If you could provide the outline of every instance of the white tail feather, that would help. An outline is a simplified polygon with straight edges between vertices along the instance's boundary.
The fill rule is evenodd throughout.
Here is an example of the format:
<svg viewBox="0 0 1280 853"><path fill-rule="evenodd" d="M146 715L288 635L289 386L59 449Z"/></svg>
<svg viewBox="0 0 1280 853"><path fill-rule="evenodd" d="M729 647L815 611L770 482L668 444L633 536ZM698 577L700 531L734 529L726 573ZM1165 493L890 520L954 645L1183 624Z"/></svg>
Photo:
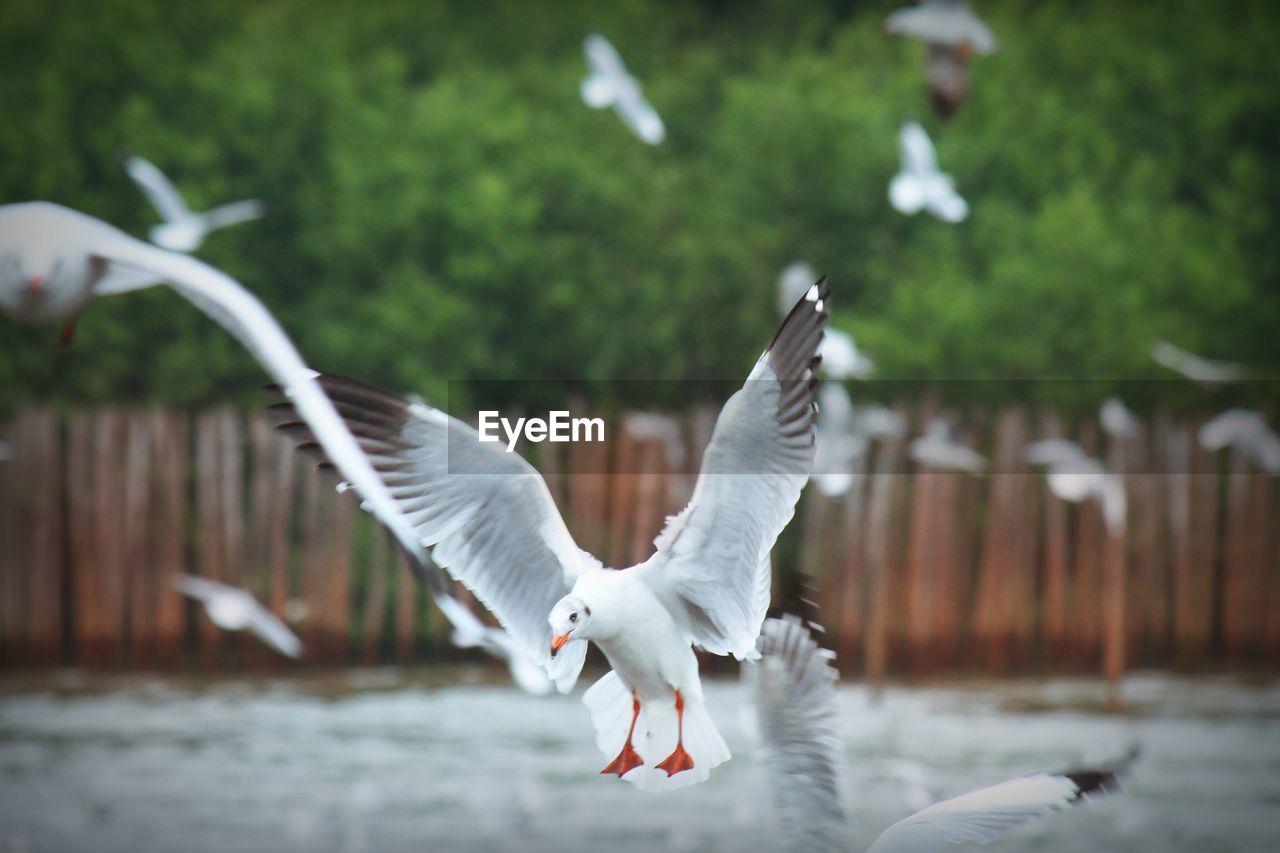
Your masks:
<svg viewBox="0 0 1280 853"><path fill-rule="evenodd" d="M646 763L622 777L642 790L674 790L706 780L712 769L730 758L730 752L702 702L686 698L684 710L683 746L694 762L693 769L670 776L656 767L675 749L678 731L674 700L669 705L643 701L632 741L633 747ZM622 749L630 726L633 712L633 698L630 690L614 672L610 671L589 688L583 699L591 714L597 746L607 761L612 761Z"/></svg>

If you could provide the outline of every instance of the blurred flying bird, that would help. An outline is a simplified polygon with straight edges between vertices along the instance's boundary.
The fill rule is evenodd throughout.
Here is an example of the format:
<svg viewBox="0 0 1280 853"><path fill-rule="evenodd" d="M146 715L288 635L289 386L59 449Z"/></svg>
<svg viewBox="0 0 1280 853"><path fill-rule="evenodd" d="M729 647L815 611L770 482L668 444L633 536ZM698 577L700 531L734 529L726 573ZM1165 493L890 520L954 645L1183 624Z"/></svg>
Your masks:
<svg viewBox="0 0 1280 853"><path fill-rule="evenodd" d="M920 123L912 121L904 125L900 132L899 140L902 170L893 178L889 188L889 197L893 207L901 213L912 215L925 208L934 216L948 222L955 223L965 220L969 211L968 203L956 192L952 176L939 171L934 146Z"/></svg>
<svg viewBox="0 0 1280 853"><path fill-rule="evenodd" d="M905 423L902 416L890 409L876 405L864 405L856 408L854 412L854 424L856 430L870 439L894 439L899 438L905 433Z"/></svg>
<svg viewBox="0 0 1280 853"><path fill-rule="evenodd" d="M286 625L262 605L249 592L209 579L184 574L174 577L174 587L181 593L202 603L211 621L224 630L249 630L282 654L295 659L301 656L303 649L301 642Z"/></svg>
<svg viewBox="0 0 1280 853"><path fill-rule="evenodd" d="M924 435L913 440L910 447L910 453L913 460L928 467L941 470L963 471L974 474L981 474L986 468L987 464L985 458L969 447L956 441L951 437L949 424L940 418L933 418L926 427Z"/></svg>
<svg viewBox="0 0 1280 853"><path fill-rule="evenodd" d="M784 317L818 278L812 267L804 261L798 260L787 265L783 270L779 278L777 293L779 315Z"/></svg>
<svg viewBox="0 0 1280 853"><path fill-rule="evenodd" d="M931 45L946 46L965 53L994 54L998 48L997 41L989 27L974 14L966 0L925 0L918 5L897 10L888 17L885 25L888 32L912 37Z"/></svg>
<svg viewBox="0 0 1280 853"><path fill-rule="evenodd" d="M480 439L474 428L420 401L407 400L352 381L322 375L319 380L375 463L433 560L475 593L529 655L542 665L562 692L570 690L582 667L588 642L595 640L614 668L583 696L595 726L597 747L612 761L602 770L648 789L675 788L700 781L731 755L704 706L694 644L711 653L750 658L771 596L770 550L791 516L812 466L814 450L813 393L819 359L816 353L828 315L826 280L813 284L789 314L741 387L726 403L715 425L689 505L668 521L651 558L625 572L608 569L574 542L540 474L519 455Z"/></svg>
<svg viewBox="0 0 1280 853"><path fill-rule="evenodd" d="M858 463L866 451L868 439L856 429L853 406L847 391L841 383L826 380L818 386L818 411L815 433L816 444L813 475L814 484L822 494L832 498L846 493L853 484Z"/></svg>
<svg viewBox="0 0 1280 853"><path fill-rule="evenodd" d="M599 34L591 34L584 40L584 51L590 72L580 86L583 102L596 109L612 106L619 117L641 140L651 145L659 144L665 139L665 128L661 118L645 98L636 79L629 74L620 56L608 40Z"/></svg>
<svg viewBox="0 0 1280 853"><path fill-rule="evenodd" d="M1259 467L1269 474L1280 474L1280 436L1270 429L1261 413L1243 409L1231 409L1220 414L1203 425L1199 432L1199 442L1204 449L1215 452L1228 447L1250 459Z"/></svg>
<svg viewBox="0 0 1280 853"><path fill-rule="evenodd" d="M245 200L224 204L199 214L191 211L175 187L157 166L139 156L130 155L124 163L130 176L144 192L164 222L150 229L150 239L155 244L174 251L189 252L196 250L210 231L263 217L265 209L260 200Z"/></svg>
<svg viewBox="0 0 1280 853"><path fill-rule="evenodd" d="M837 329L827 328L817 353L822 357L822 370L823 374L837 380L868 378L874 371L874 362L858 349L851 336Z"/></svg>
<svg viewBox="0 0 1280 853"><path fill-rule="evenodd" d="M1050 490L1060 499L1076 503L1092 498L1099 502L1108 531L1116 536L1124 530L1127 513L1127 496L1122 477L1107 471L1099 461L1088 456L1078 444L1064 439L1045 439L1028 445L1024 452L1024 458L1031 464L1047 466L1047 479Z"/></svg>
<svg viewBox="0 0 1280 853"><path fill-rule="evenodd" d="M1137 435L1140 427L1138 420L1118 397L1111 396L1102 405L1099 412L1099 420L1105 432L1114 437L1131 437Z"/></svg>
<svg viewBox="0 0 1280 853"><path fill-rule="evenodd" d="M944 118L950 117L967 97L969 86L969 67L974 53L991 54L997 50L996 39L990 30L971 10L965 0L925 0L920 5L901 9L891 14L886 21L886 31L915 38L927 44L925 71L935 109Z"/></svg>
<svg viewBox="0 0 1280 853"><path fill-rule="evenodd" d="M795 617L765 620L759 641L760 661L750 667L768 778L785 845L792 851L831 851L846 848L850 828L843 806L843 747L836 728L834 654L816 644L808 629ZM965 843L990 844L1010 829L1118 789L1118 782L1140 755L1137 747L1132 747L1122 759L1099 767L1032 774L984 788L931 805L890 826L875 839L867 853L923 853Z"/></svg>
<svg viewBox="0 0 1280 853"><path fill-rule="evenodd" d="M218 323L244 345L274 379L313 440L346 483L353 485L364 506L392 531L421 581L439 598L450 591L366 455L316 381L316 373L306 366L292 343L262 303L231 278L192 257L151 246L83 213L45 202L0 206L0 306L10 311L8 296L17 293L18 318L34 321L62 319L92 296L109 295L167 280L171 287ZM34 278L43 284L31 294L22 284Z"/></svg>
<svg viewBox="0 0 1280 853"><path fill-rule="evenodd" d="M1162 340L1155 344L1152 350L1152 357L1160 364L1173 370L1194 381L1207 385L1212 385L1243 381L1246 377L1246 368L1241 364L1203 359L1166 341Z"/></svg>

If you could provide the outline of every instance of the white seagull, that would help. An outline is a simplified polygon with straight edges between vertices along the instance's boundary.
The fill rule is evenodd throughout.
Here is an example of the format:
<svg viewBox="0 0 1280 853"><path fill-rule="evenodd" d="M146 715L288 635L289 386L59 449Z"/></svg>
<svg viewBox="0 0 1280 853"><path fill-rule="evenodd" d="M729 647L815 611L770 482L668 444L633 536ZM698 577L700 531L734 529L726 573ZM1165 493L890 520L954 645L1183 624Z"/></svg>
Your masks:
<svg viewBox="0 0 1280 853"><path fill-rule="evenodd" d="M249 592L214 580L184 574L174 577L174 587L181 593L200 602L212 622L224 630L249 630L282 654L295 659L302 655L303 649L301 641L284 623L268 610Z"/></svg>
<svg viewBox="0 0 1280 853"><path fill-rule="evenodd" d="M756 665L755 690L766 768L784 840L791 850L830 851L847 848L848 822L842 806L843 748L836 730L834 654L819 647L805 627L794 617L765 620L760 639L760 661ZM868 847L868 853L925 853L964 843L989 844L1012 828L1118 789L1118 778L1127 772L1140 753L1134 746L1122 760L1096 768L1037 773L1007 781L931 805L889 827Z"/></svg>
<svg viewBox="0 0 1280 853"><path fill-rule="evenodd" d="M651 145L659 144L665 139L665 127L661 118L644 96L636 79L629 74L619 54L606 38L598 34L591 34L584 40L584 51L590 72L580 86L582 100L589 106L597 109L612 106L619 117L641 140Z"/></svg>
<svg viewBox="0 0 1280 853"><path fill-rule="evenodd" d="M885 407L877 405L864 405L856 408L854 412L854 421L855 429L872 440L901 438L905 431L905 422L901 415L894 411Z"/></svg>
<svg viewBox="0 0 1280 853"><path fill-rule="evenodd" d="M901 213L911 215L925 209L937 218L953 223L962 222L969 214L969 205L957 192L951 175L939 171L935 149L928 135L918 122L912 121L904 125L899 134L901 170L892 180L889 189L889 198L894 208Z"/></svg>
<svg viewBox="0 0 1280 853"><path fill-rule="evenodd" d="M1243 381L1246 377L1247 371L1242 364L1204 359L1161 339L1152 348L1152 358L1162 365L1181 374L1186 378L1205 385L1213 385Z"/></svg>
<svg viewBox="0 0 1280 853"><path fill-rule="evenodd" d="M975 53L987 55L995 53L998 48L997 40L988 26L975 15L965 0L925 0L920 5L899 9L887 17L885 27L888 32L908 36L930 44L949 47L964 55Z"/></svg>
<svg viewBox="0 0 1280 853"><path fill-rule="evenodd" d="M816 447L812 477L815 485L822 494L832 498L845 494L852 486L857 463L865 453L869 442L867 436L858 430L853 406L847 391L841 383L825 380L818 386L818 415L816 425Z"/></svg>
<svg viewBox="0 0 1280 853"><path fill-rule="evenodd" d="M155 244L174 251L191 252L199 247L209 232L224 227L261 218L266 210L261 201L255 199L226 203L200 214L191 211L176 188L158 167L139 156L131 155L124 161L127 172L143 191L164 221L151 229L150 238Z"/></svg>
<svg viewBox="0 0 1280 853"><path fill-rule="evenodd" d="M963 471L973 474L980 474L986 470L987 463L985 458L969 447L956 441L951 437L949 425L942 418L933 418L927 426L924 435L913 440L910 447L910 453L913 460L928 467L941 470Z"/></svg>
<svg viewBox="0 0 1280 853"><path fill-rule="evenodd" d="M828 292L824 281L812 285L786 318L740 390L728 399L717 421L690 502L655 539L656 553L643 563L621 571L607 568L575 544L540 474L521 457L494 443L481 443L474 428L422 402L397 397L352 381L322 375L319 381L360 442L434 561L475 593L527 653L544 666L562 693L570 690L581 669L589 640L597 643L614 668L583 696L596 730L596 744L611 762L603 769L647 789L675 788L701 781L731 755L704 706L693 645L712 653L751 658L770 597L770 549L790 519L813 462L816 353L828 315Z"/></svg>
<svg viewBox="0 0 1280 853"><path fill-rule="evenodd" d="M290 410L305 421L307 433L345 482L352 485L365 507L392 531L418 576L438 601L450 591L372 465L283 330L261 302L230 277L192 257L151 246L85 214L43 201L0 206L0 308L29 323L65 320L91 297L120 293L165 281L239 340L277 382L282 394L290 400ZM527 689L532 680L522 678L522 662L501 651L501 641L491 636L480 646L507 661L519 683ZM476 636L467 623L453 622L462 637Z"/></svg>
<svg viewBox="0 0 1280 853"><path fill-rule="evenodd" d="M1280 474L1280 437L1268 427L1265 419L1259 412L1243 409L1231 409L1220 414L1202 426L1199 432L1199 442L1204 449L1215 452L1229 446L1253 461L1268 474Z"/></svg>
<svg viewBox="0 0 1280 853"><path fill-rule="evenodd" d="M1076 503L1092 498L1098 501L1108 530L1114 535L1121 533L1125 527L1127 515L1127 496L1122 477L1107 471L1099 461L1087 455L1079 445L1068 440L1054 438L1031 443L1024 451L1024 458L1031 464L1047 466L1047 479L1050 490L1060 499Z"/></svg>
<svg viewBox="0 0 1280 853"><path fill-rule="evenodd" d="M1113 437L1132 437L1138 434L1140 427L1138 419L1124 404L1117 396L1111 396L1104 401L1099 411L1099 420L1104 430Z"/></svg>

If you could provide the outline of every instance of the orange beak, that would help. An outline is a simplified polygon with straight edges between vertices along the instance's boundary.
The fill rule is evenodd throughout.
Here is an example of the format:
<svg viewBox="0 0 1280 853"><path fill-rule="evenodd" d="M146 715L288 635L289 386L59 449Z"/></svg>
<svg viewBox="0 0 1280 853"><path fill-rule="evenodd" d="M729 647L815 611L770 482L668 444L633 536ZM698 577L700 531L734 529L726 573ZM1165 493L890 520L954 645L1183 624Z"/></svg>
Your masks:
<svg viewBox="0 0 1280 853"><path fill-rule="evenodd" d="M551 644L551 654L554 656L568 641L573 630L570 630L558 635L553 636Z"/></svg>

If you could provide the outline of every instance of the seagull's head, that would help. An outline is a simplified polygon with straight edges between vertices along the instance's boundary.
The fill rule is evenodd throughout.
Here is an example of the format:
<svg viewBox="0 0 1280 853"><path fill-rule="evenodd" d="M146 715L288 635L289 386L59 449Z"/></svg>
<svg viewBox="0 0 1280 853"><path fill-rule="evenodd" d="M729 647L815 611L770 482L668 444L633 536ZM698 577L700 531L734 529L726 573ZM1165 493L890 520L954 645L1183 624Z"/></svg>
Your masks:
<svg viewBox="0 0 1280 853"><path fill-rule="evenodd" d="M561 599L552 609L548 620L552 631L551 654L555 654L573 637L580 639L592 639L592 610L583 599L575 595L570 595Z"/></svg>

